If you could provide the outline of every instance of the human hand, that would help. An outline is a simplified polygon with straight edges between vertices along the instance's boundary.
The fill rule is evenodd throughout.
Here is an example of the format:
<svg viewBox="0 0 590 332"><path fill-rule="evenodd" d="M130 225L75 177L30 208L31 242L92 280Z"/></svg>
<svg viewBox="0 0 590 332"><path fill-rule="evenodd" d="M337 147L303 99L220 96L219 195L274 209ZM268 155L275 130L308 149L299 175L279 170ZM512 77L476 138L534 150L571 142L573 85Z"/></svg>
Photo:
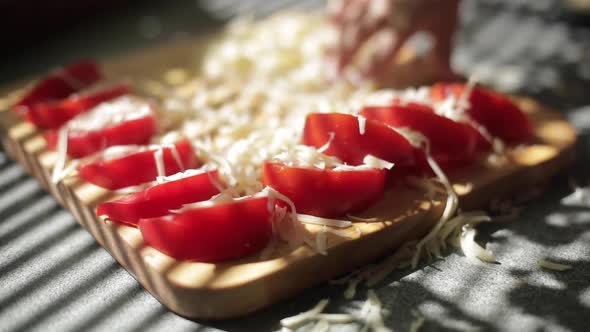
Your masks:
<svg viewBox="0 0 590 332"><path fill-rule="evenodd" d="M330 50L328 54L328 60L333 69L330 78L341 76L344 70L352 64L358 54L371 38L376 39L377 46L371 49L367 59L359 69L361 77L379 80L387 80L387 76L394 75L395 61L400 50L409 37L420 31L424 31L432 35L434 43L431 53L435 79L440 80L451 80L457 78L450 66L450 58L452 47L452 37L457 24L457 15L459 0L333 0L328 2L328 14L331 22L338 31L338 41L335 49Z"/></svg>

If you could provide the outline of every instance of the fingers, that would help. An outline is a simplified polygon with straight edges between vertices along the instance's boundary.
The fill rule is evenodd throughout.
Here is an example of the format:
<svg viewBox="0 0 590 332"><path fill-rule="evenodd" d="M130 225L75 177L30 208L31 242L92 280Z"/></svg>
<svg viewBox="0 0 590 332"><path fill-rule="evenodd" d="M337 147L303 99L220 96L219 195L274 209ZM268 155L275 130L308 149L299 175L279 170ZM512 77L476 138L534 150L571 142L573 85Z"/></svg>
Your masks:
<svg viewBox="0 0 590 332"><path fill-rule="evenodd" d="M367 0L356 0L350 2L346 8L341 18L341 23L337 26L338 32L338 41L334 55L335 55L336 68L337 74L341 73L342 69L348 65L356 52L362 44L362 18L365 14L367 10Z"/></svg>
<svg viewBox="0 0 590 332"><path fill-rule="evenodd" d="M346 5L346 14L342 16L341 24L338 26L339 40L337 48L334 53L334 58L337 75L341 74L344 68L351 64L362 47L376 33L385 27L388 21L389 14L392 8L392 0L356 0Z"/></svg>
<svg viewBox="0 0 590 332"><path fill-rule="evenodd" d="M388 28L379 32L380 36L376 36L377 40L375 41L380 46L376 47L376 51L361 70L361 75L366 78L370 78L382 76L389 68L392 62L394 62L400 50L407 40L414 32L413 30L405 31L397 31L392 28Z"/></svg>
<svg viewBox="0 0 590 332"><path fill-rule="evenodd" d="M334 24L339 24L342 22L344 13L349 5L354 0L328 0L326 7L326 12L330 21Z"/></svg>

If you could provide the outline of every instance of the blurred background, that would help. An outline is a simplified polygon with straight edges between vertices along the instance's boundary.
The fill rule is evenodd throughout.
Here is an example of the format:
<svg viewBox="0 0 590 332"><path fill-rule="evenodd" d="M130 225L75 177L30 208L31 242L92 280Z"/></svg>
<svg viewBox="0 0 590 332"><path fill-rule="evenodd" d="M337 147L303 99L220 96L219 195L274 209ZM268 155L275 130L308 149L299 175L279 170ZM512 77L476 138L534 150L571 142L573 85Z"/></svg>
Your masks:
<svg viewBox="0 0 590 332"><path fill-rule="evenodd" d="M0 331L51 330L157 330L163 328L177 331L221 329L254 331L276 329L280 318L306 310L324 296L340 296L341 290L324 285L273 308L238 322L196 324L169 312L147 293L49 196L23 170L0 153ZM427 319L426 330L483 330L504 329L568 331L587 330L590 311L590 247L590 227L588 211L563 207L559 200L569 193L566 176L561 176L550 190L516 224L484 228L482 238L493 241L503 263L497 266L477 267L468 265L460 256L452 255L412 273L405 271L394 275L378 293L393 314L387 321L407 331L416 310ZM106 61L111 57L153 46L190 40L196 36L213 33L236 14L249 13L261 18L283 8L321 9L324 2L313 0L184 0L168 1L146 0L110 0L48 1L0 0L0 86L7 86L77 59L90 57ZM477 70L481 81L502 91L532 96L564 112L580 131L579 163L569 172L583 183L587 180L590 122L590 78L590 14L585 0L462 0L461 22L452 64L464 76ZM575 266L573 271L561 275L542 272L526 262L527 255L544 255L549 253ZM329 308L333 313L348 309L351 303L336 300Z"/></svg>
<svg viewBox="0 0 590 332"><path fill-rule="evenodd" d="M82 57L106 58L136 49L187 38L196 34L209 33L221 27L222 23L239 14L248 13L262 18L281 8L322 8L324 2L316 0L242 0L179 0L172 2L152 0L147 1L125 0L46 1L33 3L27 1L5 0L0 3L0 22L2 50L0 57L0 84L27 77ZM586 87L590 79L590 7L587 0L464 0L462 6L462 26L457 35L457 46L453 59L455 69L464 74L477 70L483 82L503 91L518 92L543 96L548 93L571 105L583 103Z"/></svg>

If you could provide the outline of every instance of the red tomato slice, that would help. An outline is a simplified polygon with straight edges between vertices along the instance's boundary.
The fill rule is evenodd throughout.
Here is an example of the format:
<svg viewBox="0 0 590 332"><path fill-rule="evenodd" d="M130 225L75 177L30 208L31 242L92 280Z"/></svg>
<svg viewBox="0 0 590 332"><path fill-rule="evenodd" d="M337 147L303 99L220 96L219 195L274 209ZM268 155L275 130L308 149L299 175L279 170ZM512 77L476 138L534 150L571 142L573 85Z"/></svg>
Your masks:
<svg viewBox="0 0 590 332"><path fill-rule="evenodd" d="M13 110L20 112L26 112L37 103L41 103L63 99L80 90L84 89L100 80L102 77L98 65L93 61L81 61L67 66L58 71L47 76L37 83L13 106Z"/></svg>
<svg viewBox="0 0 590 332"><path fill-rule="evenodd" d="M533 126L530 120L526 114L520 110L518 106L507 97L497 93L481 88L476 87L472 90L469 100L471 107L466 111L474 120L488 130L491 135L500 139L508 143L516 143L524 141L531 138L533 134ZM459 99L465 88L465 84L458 84L438 83L433 86L431 90L431 97L435 102L443 100L450 95L454 95Z"/></svg>
<svg viewBox="0 0 590 332"><path fill-rule="evenodd" d="M140 101L136 98L123 96L109 102L101 104L88 112L79 115L67 123L68 133L68 141L67 152L70 157L79 158L92 154L108 147L117 145L148 144L151 138L157 131L156 123L153 106L146 102ZM55 149L58 135L57 131L48 131L44 134L50 149Z"/></svg>
<svg viewBox="0 0 590 332"><path fill-rule="evenodd" d="M264 162L262 177L264 184L278 191L292 200L298 212L311 215L329 218L362 211L380 199L384 192L387 170L383 169L352 170L337 171L326 169L299 167L290 167L280 163Z"/></svg>
<svg viewBox="0 0 590 332"><path fill-rule="evenodd" d="M167 255L180 260L187 260L205 262L215 262L241 258L254 253L264 248L268 243L272 235L271 216L268 210L268 197L251 197L224 204L197 208L181 213L153 219L141 219L138 225L147 245L151 246Z"/></svg>
<svg viewBox="0 0 590 332"><path fill-rule="evenodd" d="M158 149L148 149L143 151L138 152L119 158L107 160L101 159L92 162L81 166L78 170L81 177L85 180L96 185L107 189L114 190L122 188L141 184L147 182L154 181L158 175L157 166L154 154ZM199 167L200 163L197 158L191 143L187 140L180 140L175 146L182 162L182 169L174 157L173 150L168 147L163 147L163 158L166 175L171 175L189 169L193 169Z"/></svg>
<svg viewBox="0 0 590 332"><path fill-rule="evenodd" d="M81 158L89 155L108 147L118 145L145 144L149 143L150 139L157 131L155 118L152 115L141 118L127 121L114 125L108 127L104 129L85 132L76 131L74 132L68 132L68 155L73 158ZM56 149L58 135L57 131L48 131L43 134L50 149Z"/></svg>
<svg viewBox="0 0 590 332"><path fill-rule="evenodd" d="M447 118L437 115L429 106L415 103L411 103L403 105L395 105L384 107L366 107L359 113L368 119L379 121L394 127L404 127L421 133L430 141L430 151L433 158L442 166L446 168L463 164L474 159L475 155L478 136L476 131L470 126L466 124L456 122Z"/></svg>
<svg viewBox="0 0 590 332"><path fill-rule="evenodd" d="M130 194L114 200L100 204L97 209L97 216L107 215L110 220L136 227L139 219L161 217L170 214L170 210L181 208L183 205L207 200L220 192L211 182L211 178L218 181L218 172L215 170L156 185L145 190Z"/></svg>
<svg viewBox="0 0 590 332"><path fill-rule="evenodd" d="M128 84L120 84L108 87L97 90L89 91L73 94L66 98L58 101L44 102L38 103L30 107L26 115L27 119L41 129L56 129L77 115L93 108L101 103L129 93L130 91Z"/></svg>
<svg viewBox="0 0 590 332"><path fill-rule="evenodd" d="M360 134L359 127L359 120L354 115L335 113L312 113L307 116L303 136L303 144L320 148L329 141L332 132L333 138L328 149L323 152L327 155L335 156L350 165L362 165L364 157L369 154L379 158L393 163L398 167L410 166L415 164L416 158L416 150L404 137L381 122L370 120L366 120L364 134Z"/></svg>

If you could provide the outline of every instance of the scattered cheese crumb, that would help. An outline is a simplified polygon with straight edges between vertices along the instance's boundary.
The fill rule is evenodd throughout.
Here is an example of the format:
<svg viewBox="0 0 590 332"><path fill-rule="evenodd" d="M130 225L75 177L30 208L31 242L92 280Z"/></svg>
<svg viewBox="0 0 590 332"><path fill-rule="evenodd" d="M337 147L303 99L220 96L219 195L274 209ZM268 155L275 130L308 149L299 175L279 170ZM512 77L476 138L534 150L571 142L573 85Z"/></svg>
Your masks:
<svg viewBox="0 0 590 332"><path fill-rule="evenodd" d="M343 220L326 218L303 214L297 214L297 218L299 221L304 223L320 225L333 227L344 228L350 227L353 224L347 220Z"/></svg>
<svg viewBox="0 0 590 332"><path fill-rule="evenodd" d="M569 270L573 268L574 267L570 265L557 263L543 259L538 261L538 266L545 269L557 271L565 271Z"/></svg>
<svg viewBox="0 0 590 332"><path fill-rule="evenodd" d="M491 263L496 262L496 258L494 254L489 250L483 248L475 241L475 237L477 233L476 229L470 225L464 225L462 231L460 241L460 245L463 252L468 259L473 259L477 258L482 261Z"/></svg>
<svg viewBox="0 0 590 332"><path fill-rule="evenodd" d="M375 292L371 288L367 292L368 298L364 304L361 310L360 316L364 318L366 327L370 327L373 331L384 332L391 332L392 330L388 328L384 325L382 311L382 304Z"/></svg>
<svg viewBox="0 0 590 332"><path fill-rule="evenodd" d="M316 318L318 314L322 312L326 307L329 303L329 299L322 299L311 309L309 311L303 312L297 315L290 317L285 318L280 321L281 326L292 329L296 328Z"/></svg>
<svg viewBox="0 0 590 332"><path fill-rule="evenodd" d="M366 118L365 117L361 115L357 115L358 124L359 128L359 133L362 135L366 134L365 133L366 122Z"/></svg>
<svg viewBox="0 0 590 332"><path fill-rule="evenodd" d="M67 159L68 139L68 130L65 126L58 131L57 146L57 160L52 172L52 182L55 184L59 183L63 178L63 173L65 165Z"/></svg>

